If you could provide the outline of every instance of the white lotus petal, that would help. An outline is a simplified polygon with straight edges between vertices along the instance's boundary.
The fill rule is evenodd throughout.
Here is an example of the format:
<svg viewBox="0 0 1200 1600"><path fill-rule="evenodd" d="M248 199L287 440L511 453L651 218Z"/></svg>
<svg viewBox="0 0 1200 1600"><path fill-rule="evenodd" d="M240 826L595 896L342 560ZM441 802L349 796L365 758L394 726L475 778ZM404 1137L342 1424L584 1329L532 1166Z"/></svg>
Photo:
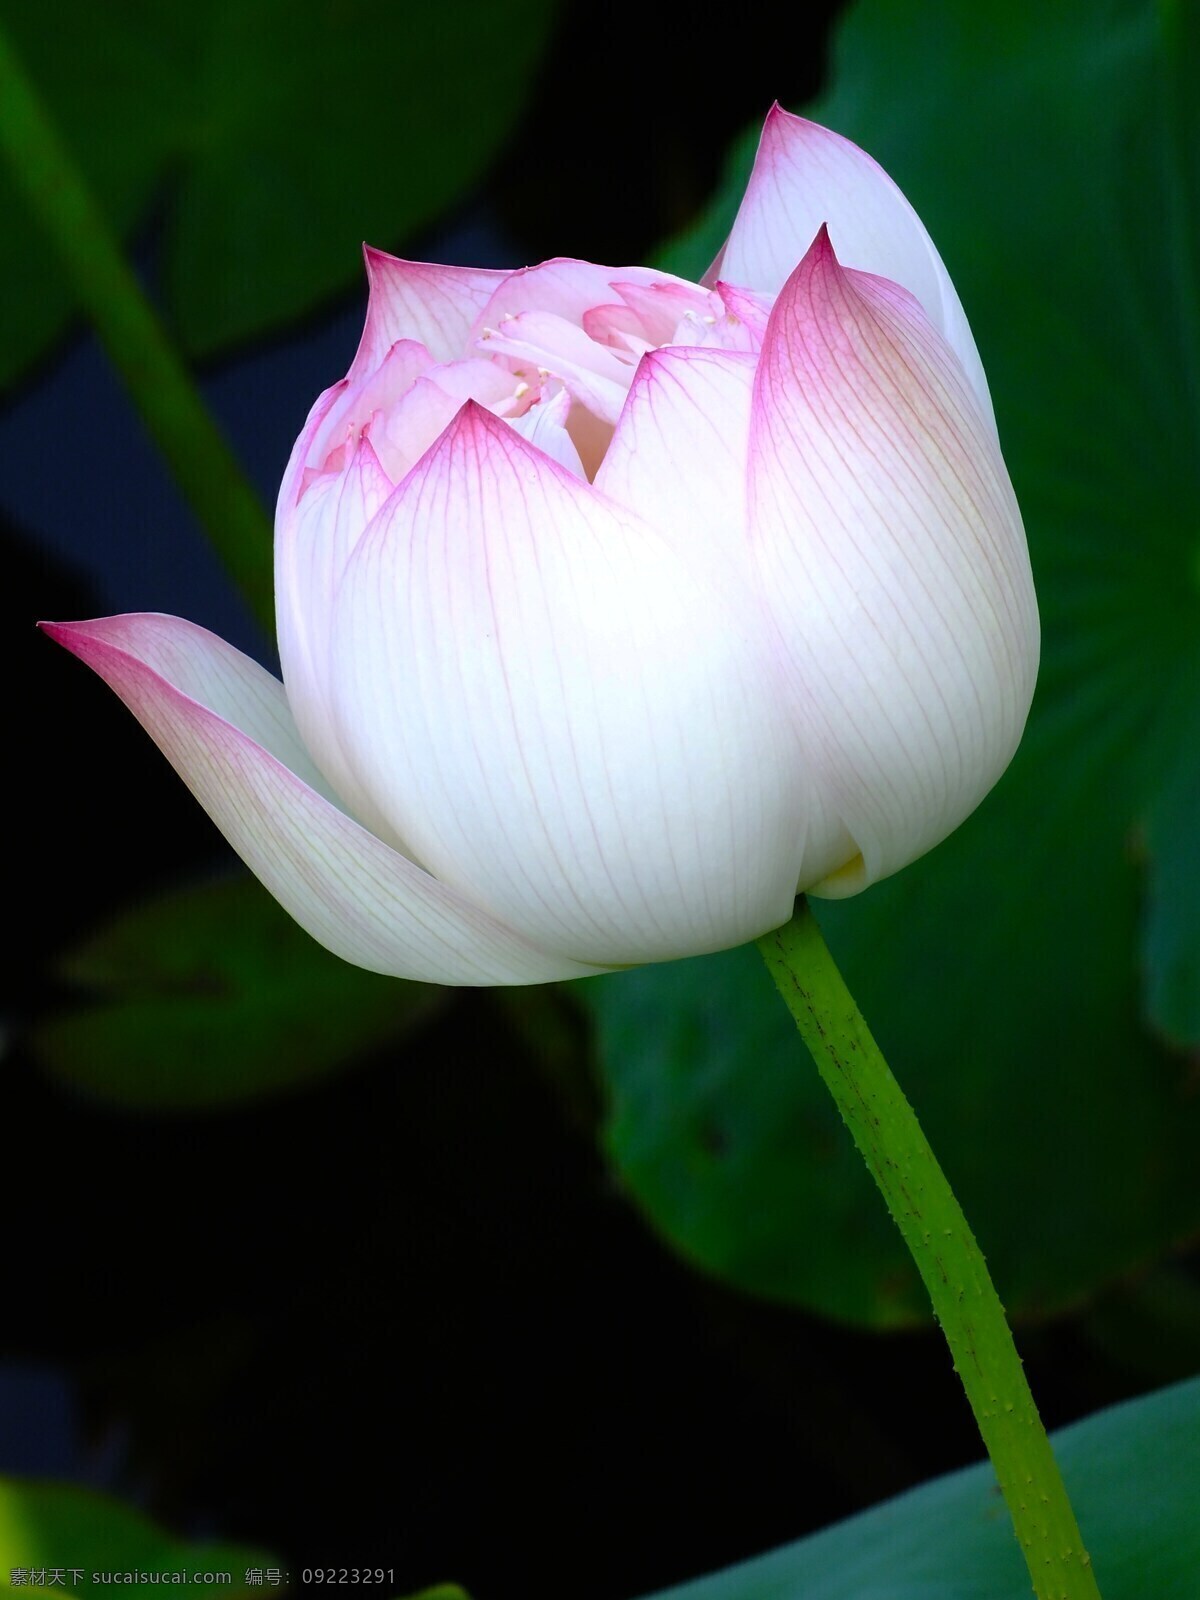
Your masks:
<svg viewBox="0 0 1200 1600"><path fill-rule="evenodd" d="M357 379L345 378L319 395L292 450L282 481L276 505L276 533L287 527L303 495L323 471L337 472L353 452L376 412L393 406L433 364L426 347L414 341L399 341L388 348L379 366Z"/></svg>
<svg viewBox="0 0 1200 1600"><path fill-rule="evenodd" d="M472 332L477 338L485 327L496 327L506 318L532 310L562 318L571 323L580 324L587 310L618 300L614 285L647 285L655 283L695 288L670 274L641 266L609 267L569 257L558 257L506 275L476 319Z"/></svg>
<svg viewBox="0 0 1200 1600"><path fill-rule="evenodd" d="M1032 696L1038 653L1037 613L1021 519L996 440L952 351L911 296L893 283L840 269L824 229L774 305L756 381L750 451L751 534L764 585L793 668L793 693L828 814L839 816L865 858L817 892L848 893L914 859L956 827L994 783L1016 748Z"/></svg>
<svg viewBox="0 0 1200 1600"><path fill-rule="evenodd" d="M363 782L428 867L540 943L602 964L664 959L739 943L788 918L803 845L803 783L763 618L754 599L714 572L683 529L667 537L559 468L503 422L471 403L380 514L355 553L343 584L334 647L335 705L345 746Z"/></svg>
<svg viewBox="0 0 1200 1600"><path fill-rule="evenodd" d="M609 349L592 341L581 327L555 315L539 311L520 314L500 322L496 328L485 328L475 344L489 356L505 356L518 373L523 362L533 377L541 370L559 379L590 412L610 424L615 423L626 395L632 366Z"/></svg>
<svg viewBox="0 0 1200 1600"><path fill-rule="evenodd" d="M458 412L466 398L476 399L491 409L511 403L516 383L511 373L493 362L471 358L440 366L418 379L387 413L377 418L372 428L372 442L387 473L395 484L412 469Z"/></svg>
<svg viewBox="0 0 1200 1600"><path fill-rule="evenodd" d="M595 487L660 529L686 529L686 540L704 560L710 551L721 551L748 581L750 571L747 535L746 468L755 360L751 355L714 349L665 348L642 359L608 450L595 478Z"/></svg>
<svg viewBox="0 0 1200 1600"><path fill-rule="evenodd" d="M739 288L719 280L715 286L715 294L723 312L712 324L705 342L715 344L727 349L750 351L757 355L761 350L772 302L770 297Z"/></svg>
<svg viewBox="0 0 1200 1600"><path fill-rule="evenodd" d="M621 299L639 317L644 335L652 346L669 344L679 323L688 312L702 317L709 312L708 294L699 286L674 279L666 279L650 283L615 282L611 285Z"/></svg>
<svg viewBox="0 0 1200 1600"><path fill-rule="evenodd" d="M751 177L728 240L706 282L720 277L736 285L773 295L779 291L823 225L827 225L838 260L845 266L888 278L910 291L959 357L987 418L995 425L988 386L966 316L945 266L917 213L887 173L865 152L843 136L775 106L765 122Z"/></svg>
<svg viewBox="0 0 1200 1600"><path fill-rule="evenodd" d="M474 320L509 274L500 270L467 268L401 260L371 247L363 247L369 286L368 308L363 335L348 377L354 382L378 368L392 344L399 340L415 340L423 344L436 362L447 362L465 354Z"/></svg>
<svg viewBox="0 0 1200 1600"><path fill-rule="evenodd" d="M546 454L560 466L582 479L585 475L578 451L567 429L571 408L571 397L565 389L560 389L555 395L536 404L520 416L508 420L510 424L523 438Z"/></svg>
<svg viewBox="0 0 1200 1600"><path fill-rule="evenodd" d="M282 687L254 663L206 631L173 617L131 615L70 624L46 624L46 631L97 671L132 710L240 856L301 926L335 954L366 969L423 981L469 985L541 982L596 970L538 949L451 888L445 887L345 815L327 798L289 720Z"/></svg>
<svg viewBox="0 0 1200 1600"><path fill-rule="evenodd" d="M391 493L393 484L381 467L369 440L361 439L353 458L342 472L322 475L308 487L293 515L280 523L275 540L275 581L278 648L289 705L306 748L344 806L365 825L408 854L359 783L342 750L330 703L330 658L333 606L349 556L366 526Z"/></svg>
<svg viewBox="0 0 1200 1600"><path fill-rule="evenodd" d="M646 337L641 318L629 306L622 303L596 305L583 313L581 325L585 333L598 344L638 358L654 346Z"/></svg>

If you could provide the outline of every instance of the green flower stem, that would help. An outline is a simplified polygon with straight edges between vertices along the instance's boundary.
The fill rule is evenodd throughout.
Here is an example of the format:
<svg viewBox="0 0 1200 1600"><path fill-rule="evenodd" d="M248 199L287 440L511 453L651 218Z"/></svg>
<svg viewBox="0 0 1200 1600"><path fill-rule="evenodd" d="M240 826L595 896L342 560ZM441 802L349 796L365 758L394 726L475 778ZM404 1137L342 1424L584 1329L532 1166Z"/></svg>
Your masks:
<svg viewBox="0 0 1200 1600"><path fill-rule="evenodd" d="M270 524L257 497L209 413L161 323L129 267L107 221L0 27L0 150L50 240L65 271L175 477L231 575L270 637L273 631L272 537Z"/></svg>
<svg viewBox="0 0 1200 1600"><path fill-rule="evenodd" d="M901 1232L927 1288L1004 1495L1039 1600L1099 1600L1099 1591L1064 1485L1029 1388L1000 1301L972 1232L909 1104L870 1033L833 960L809 906L801 899L791 923L758 941L760 951Z"/></svg>

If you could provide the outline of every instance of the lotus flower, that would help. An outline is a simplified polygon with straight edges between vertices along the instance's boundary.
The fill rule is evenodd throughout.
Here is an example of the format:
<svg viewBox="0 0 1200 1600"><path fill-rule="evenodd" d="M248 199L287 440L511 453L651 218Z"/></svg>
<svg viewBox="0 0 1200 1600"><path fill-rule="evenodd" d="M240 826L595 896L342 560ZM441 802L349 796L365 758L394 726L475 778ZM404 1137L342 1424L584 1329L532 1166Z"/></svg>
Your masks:
<svg viewBox="0 0 1200 1600"><path fill-rule="evenodd" d="M368 249L369 304L361 343L347 377L317 399L283 476L275 529L280 682L216 637L179 618L138 614L47 628L100 673L129 706L251 869L312 936L347 960L380 972L453 984L528 984L739 945L789 919L796 894L850 895L919 857L967 817L1009 762L1026 719L1037 666L1038 624L1025 540L970 328L943 264L912 207L872 159L843 138L775 108L767 120L747 192L719 261L699 286L659 271L559 259L513 273L411 263Z"/></svg>

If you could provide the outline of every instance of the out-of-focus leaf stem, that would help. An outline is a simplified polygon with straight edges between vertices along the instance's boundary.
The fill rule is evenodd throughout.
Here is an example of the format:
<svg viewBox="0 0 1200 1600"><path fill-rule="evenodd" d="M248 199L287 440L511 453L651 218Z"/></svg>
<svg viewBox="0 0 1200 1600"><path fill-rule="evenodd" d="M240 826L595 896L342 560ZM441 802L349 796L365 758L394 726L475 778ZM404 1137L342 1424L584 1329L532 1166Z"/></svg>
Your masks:
<svg viewBox="0 0 1200 1600"><path fill-rule="evenodd" d="M271 528L263 509L129 266L106 219L0 26L0 149L19 188L23 191L152 435L213 544L268 635L273 627Z"/></svg>
<svg viewBox="0 0 1200 1600"><path fill-rule="evenodd" d="M759 948L839 1110L876 1181L924 1281L996 1473L1039 1600L1100 1600L1097 1585L1052 1449L1039 1416L999 1298L968 1223L912 1109L868 1029L835 964L811 910L801 898L791 923L758 941Z"/></svg>

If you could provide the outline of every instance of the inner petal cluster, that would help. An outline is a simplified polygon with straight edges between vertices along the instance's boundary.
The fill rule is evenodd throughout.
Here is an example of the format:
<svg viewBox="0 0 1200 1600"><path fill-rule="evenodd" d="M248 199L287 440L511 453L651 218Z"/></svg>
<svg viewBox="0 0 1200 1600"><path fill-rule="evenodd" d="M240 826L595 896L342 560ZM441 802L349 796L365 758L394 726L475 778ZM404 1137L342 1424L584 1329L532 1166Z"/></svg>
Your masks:
<svg viewBox="0 0 1200 1600"><path fill-rule="evenodd" d="M365 441L393 486L406 476L469 399L490 410L576 476L593 479L609 446L639 361L647 352L670 345L759 351L771 305L768 298L719 282L713 290L643 268L605 269L584 262L556 261L509 275L470 327L459 358L438 363L418 340L398 339L371 375L343 386L310 438L300 492L324 475L343 472Z"/></svg>

